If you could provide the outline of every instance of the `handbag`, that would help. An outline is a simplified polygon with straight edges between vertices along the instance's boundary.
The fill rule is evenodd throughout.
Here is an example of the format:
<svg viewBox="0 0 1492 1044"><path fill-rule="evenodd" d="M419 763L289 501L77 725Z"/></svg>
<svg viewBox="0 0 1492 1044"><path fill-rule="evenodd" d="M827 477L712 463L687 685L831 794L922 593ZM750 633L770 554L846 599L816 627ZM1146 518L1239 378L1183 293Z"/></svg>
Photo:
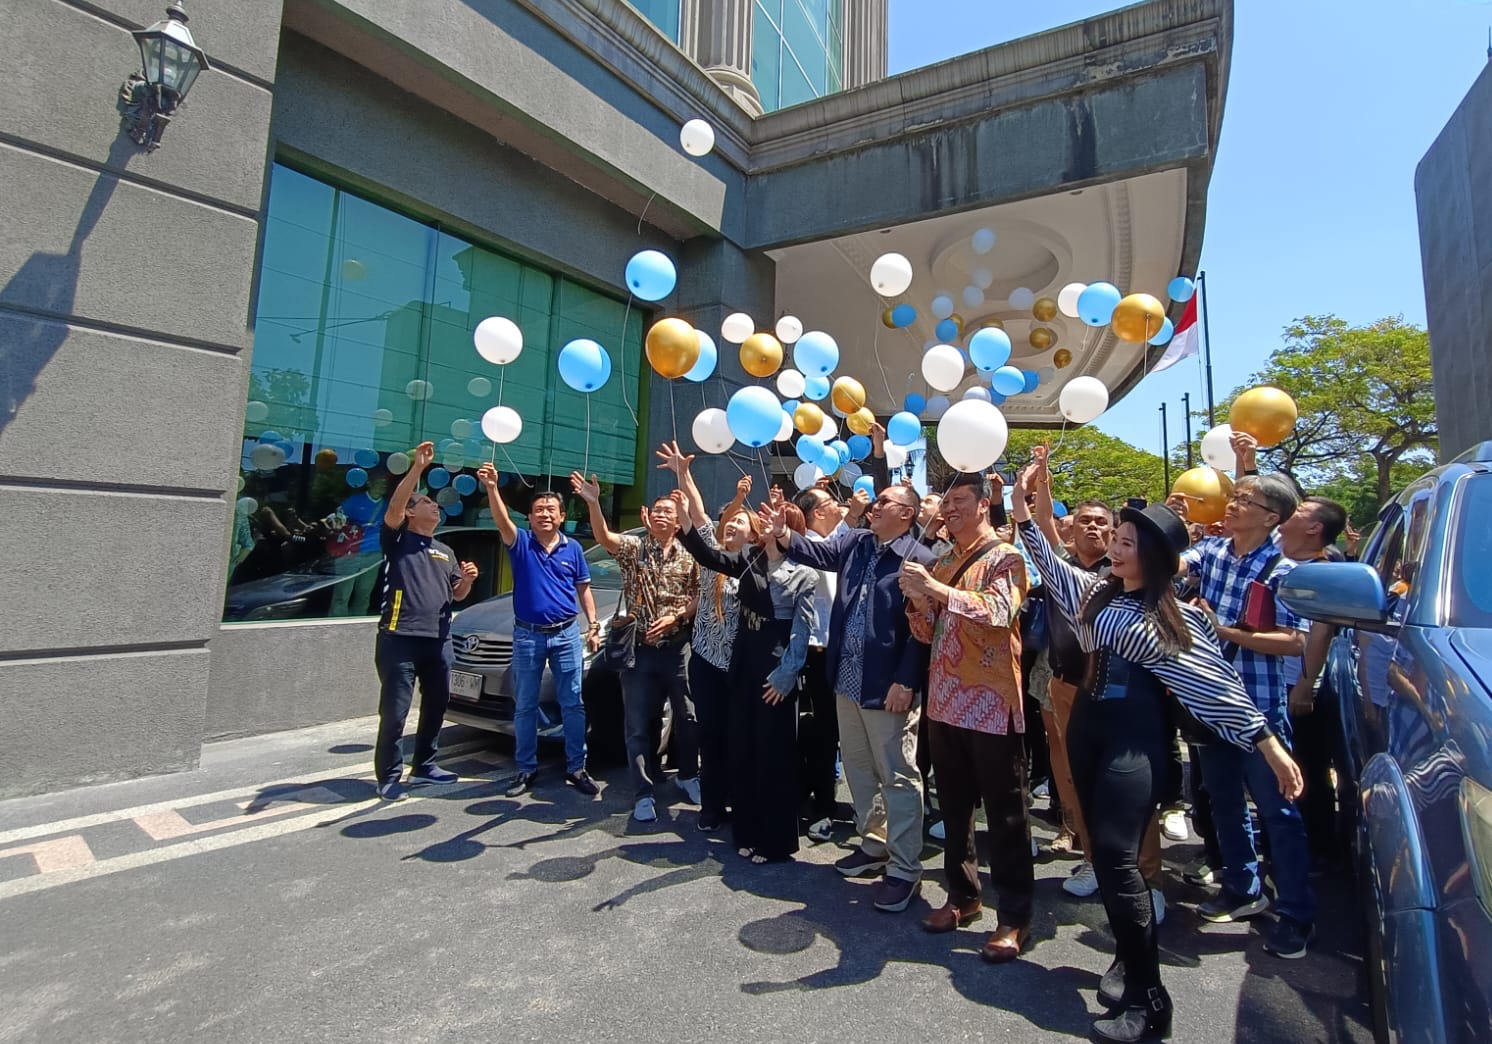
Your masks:
<svg viewBox="0 0 1492 1044"><path fill-rule="evenodd" d="M634 668L636 663L636 644L639 625L636 616L619 614L614 616L609 623L607 634L600 653L601 664L605 669L617 672Z"/></svg>
<svg viewBox="0 0 1492 1044"><path fill-rule="evenodd" d="M1242 630L1256 633L1274 630L1276 625L1275 594L1267 582L1283 556L1277 553L1268 560L1260 575L1264 580L1251 580L1245 594L1244 607L1236 626Z"/></svg>

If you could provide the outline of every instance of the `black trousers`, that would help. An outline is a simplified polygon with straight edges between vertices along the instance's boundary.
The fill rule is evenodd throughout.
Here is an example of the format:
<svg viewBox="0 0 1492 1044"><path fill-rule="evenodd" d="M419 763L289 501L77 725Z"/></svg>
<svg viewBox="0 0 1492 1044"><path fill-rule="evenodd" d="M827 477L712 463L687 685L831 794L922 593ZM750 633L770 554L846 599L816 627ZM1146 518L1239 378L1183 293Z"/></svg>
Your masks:
<svg viewBox="0 0 1492 1044"><path fill-rule="evenodd" d="M691 654L688 666L689 687L696 714L699 751L699 776L701 788L701 815L718 819L727 812L730 772L728 737L730 722L729 672L714 666L697 654Z"/></svg>
<svg viewBox="0 0 1492 1044"><path fill-rule="evenodd" d="M1202 751L1197 745L1188 744L1189 779L1192 801L1192 827L1203 842L1205 863L1216 873L1220 872L1224 862L1217 839L1210 799L1202 775L1201 767Z"/></svg>
<svg viewBox="0 0 1492 1044"><path fill-rule="evenodd" d="M835 695L826 674L824 649L810 648L807 653L801 690L798 747L800 752L803 791L809 805L809 817L812 822L831 817L836 809L836 766L839 738Z"/></svg>
<svg viewBox="0 0 1492 1044"><path fill-rule="evenodd" d="M975 804L982 799L987 819L990 877L998 893L998 920L1001 927L1026 928L1031 921L1035 882L1029 830L1025 739L1021 733L989 734L932 721L927 728L945 828L944 869L950 901L963 905L981 897L975 841Z"/></svg>
<svg viewBox="0 0 1492 1044"><path fill-rule="evenodd" d="M799 774L797 685L779 704L768 704L762 697L768 673L776 666L791 629L791 621L768 620L743 612L731 669L729 737L730 789L733 835L737 848L750 849L765 859L786 859L797 851L799 842Z"/></svg>
<svg viewBox="0 0 1492 1044"><path fill-rule="evenodd" d="M621 672L620 677L624 706L626 752L636 798L651 797L656 783L655 726L661 719L665 699L673 710L672 738L680 778L694 778L698 771L698 742L685 665L685 645L662 649L639 642L636 647L634 667Z"/></svg>
<svg viewBox="0 0 1492 1044"><path fill-rule="evenodd" d="M1142 690L1127 698L1095 701L1080 692L1074 707L1068 734L1068 749L1075 786L1093 850L1088 853L1116 942L1116 959L1124 964L1126 996L1143 997L1146 989L1160 985L1159 955L1152 897L1138 866L1139 851L1146 831L1167 786L1169 754L1168 718L1159 695Z"/></svg>
<svg viewBox="0 0 1492 1044"><path fill-rule="evenodd" d="M1323 683L1317 695L1315 709L1309 715L1291 715L1292 737L1292 753L1300 767L1304 778L1305 790L1298 803L1305 825L1312 857L1330 863L1340 862L1350 851L1347 826L1355 827L1353 799L1344 772L1338 772L1341 794L1332 785L1330 771L1345 755L1345 741L1334 693L1328 684Z"/></svg>
<svg viewBox="0 0 1492 1044"><path fill-rule="evenodd" d="M399 746L417 680L421 690L421 703L412 765L415 772L422 772L433 765L444 713L449 701L450 672L453 661L453 649L449 639L379 633L375 650L375 664L381 683L379 711L380 721L374 754L376 778L380 784L399 780L403 766Z"/></svg>

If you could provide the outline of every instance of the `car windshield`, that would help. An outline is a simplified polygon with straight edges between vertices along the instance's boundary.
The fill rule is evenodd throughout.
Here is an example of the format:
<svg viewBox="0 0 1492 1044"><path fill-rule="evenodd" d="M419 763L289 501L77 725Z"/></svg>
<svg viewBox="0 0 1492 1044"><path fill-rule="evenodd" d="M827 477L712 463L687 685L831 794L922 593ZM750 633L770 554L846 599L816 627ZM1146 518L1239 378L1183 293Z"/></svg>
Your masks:
<svg viewBox="0 0 1492 1044"><path fill-rule="evenodd" d="M1492 628L1492 476L1481 475L1470 478L1463 493L1454 558L1450 623L1454 626L1478 628Z"/></svg>
<svg viewBox="0 0 1492 1044"><path fill-rule="evenodd" d="M621 590L622 586L621 572L618 564L602 545L596 544L586 551L585 555L591 575L591 581L594 588L613 590Z"/></svg>

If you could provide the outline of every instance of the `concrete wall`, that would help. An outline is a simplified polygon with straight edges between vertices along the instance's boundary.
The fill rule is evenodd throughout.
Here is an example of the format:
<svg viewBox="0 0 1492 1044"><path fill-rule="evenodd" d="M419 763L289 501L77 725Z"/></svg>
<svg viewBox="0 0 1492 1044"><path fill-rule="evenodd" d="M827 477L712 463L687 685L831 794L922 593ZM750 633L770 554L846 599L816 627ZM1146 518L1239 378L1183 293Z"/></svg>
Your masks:
<svg viewBox="0 0 1492 1044"><path fill-rule="evenodd" d="M195 0L192 27L216 68L202 76L155 154L146 155L121 134L116 102L121 83L140 59L128 31L161 18L164 4L142 0L32 0L7 6L14 99L0 111L0 183L6 186L0 256L0 564L5 594L0 605L0 742L9 769L0 781L0 797L192 766L199 756L208 685L208 641L217 628L226 560L227 508L224 497L234 476L234 440L242 419L250 295L280 17L281 0Z"/></svg>
<svg viewBox="0 0 1492 1044"><path fill-rule="evenodd" d="M1450 459L1480 440L1492 438L1492 425L1488 419L1488 404L1492 399L1492 133L1492 67L1487 66L1417 168L1415 182L1428 321L1442 458Z"/></svg>

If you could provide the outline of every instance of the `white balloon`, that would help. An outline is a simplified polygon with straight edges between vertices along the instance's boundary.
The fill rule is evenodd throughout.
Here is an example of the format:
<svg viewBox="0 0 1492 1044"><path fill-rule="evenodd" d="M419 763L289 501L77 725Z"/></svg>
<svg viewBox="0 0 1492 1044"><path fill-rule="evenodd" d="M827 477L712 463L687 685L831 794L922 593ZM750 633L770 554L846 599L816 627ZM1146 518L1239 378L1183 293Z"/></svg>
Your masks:
<svg viewBox="0 0 1492 1044"><path fill-rule="evenodd" d="M285 463L286 457L284 450L277 446L270 444L258 444L250 451L250 462L255 469L262 472L274 471Z"/></svg>
<svg viewBox="0 0 1492 1044"><path fill-rule="evenodd" d="M448 470L454 473L461 470L466 466L466 462L464 446L458 445L450 448L442 455L442 465Z"/></svg>
<svg viewBox="0 0 1492 1044"><path fill-rule="evenodd" d="M888 468L894 469L902 467L906 462L907 456L907 452L906 448L893 445L888 443L885 447L886 459Z"/></svg>
<svg viewBox="0 0 1492 1044"><path fill-rule="evenodd" d="M245 479L243 475L241 475L237 478L236 485L236 491L241 493L245 486Z"/></svg>
<svg viewBox="0 0 1492 1044"><path fill-rule="evenodd" d="M971 281L973 285L986 290L993 284L993 275L990 269L983 267L976 267L971 273Z"/></svg>
<svg viewBox="0 0 1492 1044"><path fill-rule="evenodd" d="M386 470L393 475L403 475L408 471L411 465L411 461L408 455L402 452L394 452L389 455L385 464Z"/></svg>
<svg viewBox="0 0 1492 1044"><path fill-rule="evenodd" d="M1219 470L1232 471L1235 465L1235 455L1230 442L1232 431L1231 424L1222 424L1211 429L1201 438L1200 451L1204 463Z"/></svg>
<svg viewBox="0 0 1492 1044"><path fill-rule="evenodd" d="M784 410L778 433L774 437L774 441L782 442L790 440L795 430L791 418Z"/></svg>
<svg viewBox="0 0 1492 1044"><path fill-rule="evenodd" d="M913 269L911 263L904 255L897 253L887 253L879 257L872 265L870 272L871 283L877 294L883 297L895 297L905 293L910 286L913 279Z"/></svg>
<svg viewBox="0 0 1492 1044"><path fill-rule="evenodd" d="M435 501L443 507L449 506L457 502L460 498L459 492L449 485L438 491L435 496Z"/></svg>
<svg viewBox="0 0 1492 1044"><path fill-rule="evenodd" d="M721 330L722 338L730 343L741 344L755 332L755 322L747 313L738 312L728 315L722 323Z"/></svg>
<svg viewBox="0 0 1492 1044"><path fill-rule="evenodd" d="M992 403L992 398L990 390L981 385L976 385L964 391L963 399L968 400L978 400Z"/></svg>
<svg viewBox="0 0 1492 1044"><path fill-rule="evenodd" d="M805 462L798 465L794 472L794 482L799 489L809 489L816 485L819 480L824 477L824 473L816 464Z"/></svg>
<svg viewBox="0 0 1492 1044"><path fill-rule="evenodd" d="M256 424L263 422L268 417L269 409L267 404L261 401L249 401L246 406L245 419L247 423Z"/></svg>
<svg viewBox="0 0 1492 1044"><path fill-rule="evenodd" d="M922 360L922 374L927 383L935 389L946 392L954 389L963 381L965 370L964 359L961 352L955 347L947 344L939 344L928 350Z"/></svg>
<svg viewBox="0 0 1492 1044"><path fill-rule="evenodd" d="M1087 284L1079 282L1073 282L1064 286L1059 292L1057 298L1058 309L1064 315L1070 318L1079 318L1077 302L1083 291L1087 289Z"/></svg>
<svg viewBox="0 0 1492 1044"><path fill-rule="evenodd" d="M778 340L783 344L791 344L796 342L804 332L802 323L797 317L790 315L783 315L777 322L775 326L775 333Z"/></svg>
<svg viewBox="0 0 1492 1044"><path fill-rule="evenodd" d="M736 439L729 427L726 412L719 408L706 408L696 415L691 427L691 432L696 446L703 452L714 454L723 453L729 449Z"/></svg>
<svg viewBox="0 0 1492 1044"><path fill-rule="evenodd" d="M945 460L959 472L983 472L1001 456L1008 441L1008 428L1002 413L991 403L974 399L965 399L952 405L938 423L936 434L938 448Z"/></svg>
<svg viewBox="0 0 1492 1044"><path fill-rule="evenodd" d="M838 426L833 416L826 413L824 416L824 422L819 430L815 436L826 444L838 437Z"/></svg>
<svg viewBox="0 0 1492 1044"><path fill-rule="evenodd" d="M837 473L838 481L846 485L852 485L855 480L862 476L863 470L860 465L852 461L842 465Z"/></svg>
<svg viewBox="0 0 1492 1044"><path fill-rule="evenodd" d="M517 325L510 319L500 316L491 316L481 321L475 329L473 336L475 346L479 354L487 361L496 365L504 365L515 360L522 351L522 334Z"/></svg>
<svg viewBox="0 0 1492 1044"><path fill-rule="evenodd" d="M1104 384L1096 378L1089 376L1079 376L1070 381L1062 388L1059 398L1059 407L1064 417L1074 423L1086 423L1095 419L1104 412L1108 404L1108 391Z"/></svg>
<svg viewBox="0 0 1492 1044"><path fill-rule="evenodd" d="M515 441L521 434L523 426L521 417L516 410L506 406L497 406L486 411L481 420L481 428L485 437L495 443L506 444Z"/></svg>
<svg viewBox="0 0 1492 1044"><path fill-rule="evenodd" d="M406 394L411 400L418 401L429 399L433 394L433 386L430 382L420 379L410 380L406 386Z"/></svg>
<svg viewBox="0 0 1492 1044"><path fill-rule="evenodd" d="M452 422L450 430L451 434L454 438L463 440L467 438L471 435L473 428L472 421L465 419L458 419Z"/></svg>
<svg viewBox="0 0 1492 1044"><path fill-rule="evenodd" d="M254 498L245 496L236 500L236 512L245 515L249 515L258 510L258 502Z"/></svg>
<svg viewBox="0 0 1492 1044"><path fill-rule="evenodd" d="M949 294L941 293L933 298L930 308L932 315L939 320L949 318L954 312L954 302Z"/></svg>
<svg viewBox="0 0 1492 1044"><path fill-rule="evenodd" d="M983 292L979 287L971 285L964 288L961 295L964 305L968 308L973 309L981 307L985 302L985 296Z"/></svg>
<svg viewBox="0 0 1492 1044"><path fill-rule="evenodd" d="M1011 308L1020 311L1028 310L1035 304L1035 292L1025 287L1018 287L1010 293L1008 301Z"/></svg>
<svg viewBox="0 0 1492 1044"><path fill-rule="evenodd" d="M393 419L392 411L382 408L373 411L372 418L375 427L384 427L391 423Z"/></svg>
<svg viewBox="0 0 1492 1044"><path fill-rule="evenodd" d="M996 242L996 234L993 230L982 228L973 233L971 245L975 253L981 255L989 253L993 248Z"/></svg>
<svg viewBox="0 0 1492 1044"><path fill-rule="evenodd" d="M711 125L702 119L694 118L683 124L680 130L680 144L688 154L698 157L706 155L713 150L715 142L715 134Z"/></svg>
<svg viewBox="0 0 1492 1044"><path fill-rule="evenodd" d="M778 376L776 384L779 392L784 400L795 399L800 399L806 391L806 379L802 373L795 369L788 368L781 371Z"/></svg>
<svg viewBox="0 0 1492 1044"><path fill-rule="evenodd" d="M475 397L484 397L490 393L492 388L490 380L484 377L474 377L467 383L467 389L469 394Z"/></svg>
<svg viewBox="0 0 1492 1044"><path fill-rule="evenodd" d="M926 403L925 418L932 420L937 420L946 412L950 405L950 400L945 396L939 395L929 398Z"/></svg>

